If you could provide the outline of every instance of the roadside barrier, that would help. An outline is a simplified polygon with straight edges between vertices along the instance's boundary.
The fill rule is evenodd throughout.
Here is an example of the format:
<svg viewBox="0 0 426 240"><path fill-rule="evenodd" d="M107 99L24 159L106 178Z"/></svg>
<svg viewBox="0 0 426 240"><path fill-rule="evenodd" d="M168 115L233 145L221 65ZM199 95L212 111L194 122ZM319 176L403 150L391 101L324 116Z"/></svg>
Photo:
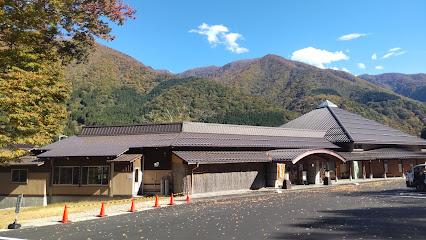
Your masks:
<svg viewBox="0 0 426 240"><path fill-rule="evenodd" d="M130 212L136 212L135 205L135 201L140 200L152 199L155 197L153 196L151 197L140 198L134 199L136 198L122 200L114 201L102 201L101 209L100 214L96 216L99 217L108 217L105 213L105 206L106 204L119 203L131 202L131 207L129 211ZM63 216L62 220L58 222L65 223L69 223L73 222L68 219L68 208L73 208L89 206L95 206L101 204L99 203L93 203L95 204L76 205L67 207L67 205L65 205ZM179 193L177 193L173 194L172 192L170 199L170 203L167 205L173 206L174 204L174 196L184 196L183 192ZM160 207L158 199L158 195L156 195L155 198L155 203L154 207ZM186 201L190 201L189 192L187 190Z"/></svg>
<svg viewBox="0 0 426 240"><path fill-rule="evenodd" d="M97 217L105 217L108 215L105 215L104 202L102 202L102 205L100 213Z"/></svg>
<svg viewBox="0 0 426 240"><path fill-rule="evenodd" d="M67 206L66 204L65 206L63 216L62 221L60 221L58 222L65 223L70 223L72 222L68 219Z"/></svg>
<svg viewBox="0 0 426 240"><path fill-rule="evenodd" d="M128 211L131 212L136 212L135 207L135 202L133 197L131 207L132 208Z"/></svg>
<svg viewBox="0 0 426 240"><path fill-rule="evenodd" d="M174 205L173 196L173 194L171 194L170 202L169 205Z"/></svg>
<svg viewBox="0 0 426 240"><path fill-rule="evenodd" d="M125 199L123 200L103 201L104 204L112 204L121 203L125 203L133 201L133 199ZM94 203L92 204L76 205L68 206L68 208L74 208L92 206L97 206L101 204L102 203ZM156 197L154 196L150 196L152 197L148 197L134 198L134 200L135 202L144 200L153 199ZM184 196L186 194L183 192L179 192L181 193L174 193L173 196L176 197L180 196Z"/></svg>
<svg viewBox="0 0 426 240"><path fill-rule="evenodd" d="M156 195L155 202L154 208L155 207L160 207L159 203L158 202L158 195Z"/></svg>
<svg viewBox="0 0 426 240"><path fill-rule="evenodd" d="M189 193L189 189L187 192L187 194L186 201L190 201Z"/></svg>

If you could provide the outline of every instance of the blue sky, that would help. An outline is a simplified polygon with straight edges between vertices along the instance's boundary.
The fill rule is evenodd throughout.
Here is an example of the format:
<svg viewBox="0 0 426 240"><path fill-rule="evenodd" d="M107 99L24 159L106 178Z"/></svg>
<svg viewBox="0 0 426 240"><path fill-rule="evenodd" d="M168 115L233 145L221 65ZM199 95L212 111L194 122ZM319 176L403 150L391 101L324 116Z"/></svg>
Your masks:
<svg viewBox="0 0 426 240"><path fill-rule="evenodd" d="M262 57L267 54L275 54L286 58L305 62L323 68L335 68L348 71L354 75L392 72L409 73L426 73L426 1L377 1L347 0L321 1L317 0L307 1L253 1L249 0L241 1L212 1L158 0L152 1L124 0L138 11L135 20L129 20L122 26L113 26L116 39L110 42L98 41L101 43L123 52L156 69L165 69L177 73L193 68L214 65L220 66L236 60Z"/></svg>

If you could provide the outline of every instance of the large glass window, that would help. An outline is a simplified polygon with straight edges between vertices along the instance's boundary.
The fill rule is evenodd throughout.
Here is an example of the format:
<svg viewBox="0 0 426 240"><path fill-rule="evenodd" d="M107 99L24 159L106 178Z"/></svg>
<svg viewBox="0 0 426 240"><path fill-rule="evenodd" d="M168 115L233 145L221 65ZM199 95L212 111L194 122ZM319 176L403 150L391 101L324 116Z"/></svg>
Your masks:
<svg viewBox="0 0 426 240"><path fill-rule="evenodd" d="M78 185L79 181L80 167L54 167L53 180L53 184L57 184L74 185Z"/></svg>
<svg viewBox="0 0 426 240"><path fill-rule="evenodd" d="M11 172L11 182L14 183L27 183L28 170L26 169L12 169Z"/></svg>
<svg viewBox="0 0 426 240"><path fill-rule="evenodd" d="M384 160L384 169L385 173L388 173L389 172L388 167L388 161L386 160Z"/></svg>
<svg viewBox="0 0 426 240"><path fill-rule="evenodd" d="M91 167L82 167L82 184L85 185L108 185L109 181L109 167L107 166L95 166Z"/></svg>

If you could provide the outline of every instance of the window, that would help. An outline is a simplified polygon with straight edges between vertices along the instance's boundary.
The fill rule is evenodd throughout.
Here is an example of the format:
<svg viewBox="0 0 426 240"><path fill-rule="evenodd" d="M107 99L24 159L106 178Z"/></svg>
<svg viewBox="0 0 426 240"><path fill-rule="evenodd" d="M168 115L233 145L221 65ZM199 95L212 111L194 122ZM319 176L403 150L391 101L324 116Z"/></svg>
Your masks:
<svg viewBox="0 0 426 240"><path fill-rule="evenodd" d="M386 173L390 172L388 170L388 164L387 160L384 160L384 167L385 173Z"/></svg>
<svg viewBox="0 0 426 240"><path fill-rule="evenodd" d="M109 167L107 166L95 166L93 167L82 167L82 185L108 185L109 183Z"/></svg>
<svg viewBox="0 0 426 240"><path fill-rule="evenodd" d="M135 182L139 182L139 169L135 169Z"/></svg>
<svg viewBox="0 0 426 240"><path fill-rule="evenodd" d="M79 182L80 167L54 167L53 180L53 184L74 185L78 185L80 181Z"/></svg>
<svg viewBox="0 0 426 240"><path fill-rule="evenodd" d="M28 170L26 169L12 169L11 172L11 182L14 183L27 183Z"/></svg>
<svg viewBox="0 0 426 240"><path fill-rule="evenodd" d="M403 172L402 160L398 160L398 166L399 172Z"/></svg>

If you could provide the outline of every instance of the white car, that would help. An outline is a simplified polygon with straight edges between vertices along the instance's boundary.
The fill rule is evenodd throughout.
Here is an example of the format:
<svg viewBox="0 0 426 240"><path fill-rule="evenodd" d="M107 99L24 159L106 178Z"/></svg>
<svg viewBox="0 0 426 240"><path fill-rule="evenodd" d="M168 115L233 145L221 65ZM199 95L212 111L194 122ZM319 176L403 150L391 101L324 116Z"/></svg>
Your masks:
<svg viewBox="0 0 426 240"><path fill-rule="evenodd" d="M407 187L415 187L419 191L426 191L426 164L421 164L413 167L412 168L412 169L407 172L406 179L406 183Z"/></svg>

